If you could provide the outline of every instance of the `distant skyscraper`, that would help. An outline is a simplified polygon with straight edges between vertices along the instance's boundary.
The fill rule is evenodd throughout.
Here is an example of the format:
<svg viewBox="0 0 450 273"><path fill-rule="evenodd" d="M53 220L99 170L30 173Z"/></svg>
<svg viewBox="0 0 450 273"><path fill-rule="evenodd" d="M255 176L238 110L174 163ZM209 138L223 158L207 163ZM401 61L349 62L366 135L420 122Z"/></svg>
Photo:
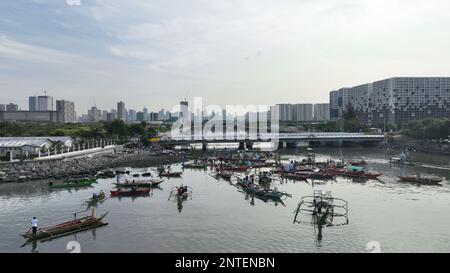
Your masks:
<svg viewBox="0 0 450 273"><path fill-rule="evenodd" d="M96 106L92 106L91 109L88 110L88 115L90 123L91 122L99 122L101 119L102 112Z"/></svg>
<svg viewBox="0 0 450 273"><path fill-rule="evenodd" d="M56 103L56 111L58 112L58 116L59 122L68 123L72 123L76 121L76 117L75 108L74 102L67 101L63 100L57 100Z"/></svg>
<svg viewBox="0 0 450 273"><path fill-rule="evenodd" d="M137 112L134 110L130 109L128 112L128 121L136 121L137 117Z"/></svg>
<svg viewBox="0 0 450 273"><path fill-rule="evenodd" d="M38 96L37 103L37 111L50 111L54 110L54 108L53 97L49 96Z"/></svg>
<svg viewBox="0 0 450 273"><path fill-rule="evenodd" d="M314 120L317 121L326 121L330 120L330 105L327 103L322 103L320 104L315 104L314 107Z"/></svg>
<svg viewBox="0 0 450 273"><path fill-rule="evenodd" d="M178 117L184 117L188 116L188 101L185 100L180 102L180 116Z"/></svg>
<svg viewBox="0 0 450 273"><path fill-rule="evenodd" d="M121 120L126 121L127 119L126 111L125 107L125 103L121 101L119 103L118 101L117 108L117 118Z"/></svg>
<svg viewBox="0 0 450 273"><path fill-rule="evenodd" d="M4 104L0 104L0 111L6 111L6 106Z"/></svg>
<svg viewBox="0 0 450 273"><path fill-rule="evenodd" d="M38 109L38 100L37 96L30 96L29 99L29 111L37 111Z"/></svg>
<svg viewBox="0 0 450 273"><path fill-rule="evenodd" d="M312 121L313 119L313 104L294 104L292 107L292 120L295 121Z"/></svg>
<svg viewBox="0 0 450 273"><path fill-rule="evenodd" d="M16 104L10 103L8 104L7 104L5 108L6 108L6 111L18 111L19 109L18 105Z"/></svg>

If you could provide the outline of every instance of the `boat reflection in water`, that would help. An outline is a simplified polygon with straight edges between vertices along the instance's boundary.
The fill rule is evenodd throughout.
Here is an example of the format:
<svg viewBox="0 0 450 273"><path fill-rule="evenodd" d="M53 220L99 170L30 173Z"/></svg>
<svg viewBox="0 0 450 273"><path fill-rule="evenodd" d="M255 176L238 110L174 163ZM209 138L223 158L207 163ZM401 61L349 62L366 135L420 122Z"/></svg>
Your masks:
<svg viewBox="0 0 450 273"><path fill-rule="evenodd" d="M295 215L293 223L303 224L308 223L308 219L310 219L310 224L313 225L316 232L316 237L318 242L321 242L322 238L322 231L323 227L328 227L348 225L348 202L342 199L332 197L331 192L322 190L315 190L313 196L304 196L299 203L296 210L294 211Z"/></svg>

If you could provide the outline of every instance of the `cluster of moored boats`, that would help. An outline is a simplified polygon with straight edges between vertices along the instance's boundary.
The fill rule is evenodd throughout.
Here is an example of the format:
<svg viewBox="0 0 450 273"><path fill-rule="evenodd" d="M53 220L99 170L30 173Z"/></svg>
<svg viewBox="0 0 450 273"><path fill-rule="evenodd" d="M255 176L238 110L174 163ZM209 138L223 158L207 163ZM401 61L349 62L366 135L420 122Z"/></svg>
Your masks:
<svg viewBox="0 0 450 273"><path fill-rule="evenodd" d="M313 151L309 150L306 158L300 161L282 162L280 155L269 152L241 152L225 153L218 156L199 158L182 164L182 169L210 170L210 175L219 180L224 180L235 186L247 195L266 201L271 200L280 202L283 198L292 197L289 193L279 191L276 186L272 186L272 182L278 179L283 182L289 180L295 181L334 180L339 176L367 180L371 179L378 180L383 174L366 171L368 163L365 159L353 159L346 162L330 160L322 162L316 161ZM128 171L106 171L99 174L97 178L110 178L120 174L126 174L130 177L121 182L114 183L115 189L111 190L109 198L105 192L95 193L83 203L88 209L93 207L92 215L77 219L75 213L75 219L58 225L40 228L34 233L30 230L23 234L27 241L38 240L49 240L82 231L106 225L103 221L108 212L97 218L94 207L110 198L115 197L142 196L149 195L153 188L157 188L165 181L161 178L182 178L183 171L173 171L170 166L160 166L155 169L156 174L149 173L137 174L132 174ZM192 187L181 185L170 189L169 200L176 200L180 213L183 206L182 202L192 197ZM50 189L56 189L90 187L97 182L96 179L79 179L77 180L68 180L58 183L49 183ZM444 179L417 175L412 176L399 176L399 181L430 185L438 185ZM321 203L316 203L319 198L315 195L310 202L318 206L319 210L313 212L317 215L323 215L322 208L330 209L329 201L333 198L320 196ZM391 158L389 163L409 162L404 155L401 159ZM323 205L324 200L328 200L327 206ZM299 206L298 211L302 211L303 207Z"/></svg>

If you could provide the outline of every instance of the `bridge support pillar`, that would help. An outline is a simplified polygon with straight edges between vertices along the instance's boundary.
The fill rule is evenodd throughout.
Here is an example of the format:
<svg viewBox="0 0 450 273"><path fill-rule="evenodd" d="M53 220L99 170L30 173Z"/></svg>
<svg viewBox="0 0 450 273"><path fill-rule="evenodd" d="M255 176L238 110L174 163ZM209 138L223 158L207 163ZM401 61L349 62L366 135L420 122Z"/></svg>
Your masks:
<svg viewBox="0 0 450 273"><path fill-rule="evenodd" d="M252 150L253 150L253 142L249 141L245 143L247 144L246 145L247 149Z"/></svg>
<svg viewBox="0 0 450 273"><path fill-rule="evenodd" d="M241 150L245 150L245 142L239 142L239 148L237 149Z"/></svg>

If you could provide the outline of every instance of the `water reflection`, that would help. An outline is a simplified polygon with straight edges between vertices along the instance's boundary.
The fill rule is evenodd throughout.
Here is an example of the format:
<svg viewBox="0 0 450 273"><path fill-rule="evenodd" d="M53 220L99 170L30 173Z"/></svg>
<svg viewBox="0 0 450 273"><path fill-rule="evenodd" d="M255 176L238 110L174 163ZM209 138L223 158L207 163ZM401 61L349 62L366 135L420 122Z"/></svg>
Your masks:
<svg viewBox="0 0 450 273"><path fill-rule="evenodd" d="M361 149L342 149L342 157L347 159L364 155L371 171L384 173L380 181L363 181L339 177L336 181L311 180L307 183L275 179L270 187L278 187L280 191L292 193L294 197L279 201L258 199L235 187L233 181L216 180L210 173L186 169L182 178L168 179L146 197L131 197L111 198L98 206L103 210L111 210L112 214L107 217L108 228L79 233L77 237L86 247L83 252L260 252L309 252L313 251L334 252L365 252L367 242L375 239L383 242L383 248L390 252L446 252L450 250L448 243L450 218L441 216L450 214L450 187L446 180L443 187L419 187L415 185L397 182L399 175L411 175L418 172L449 178L450 172L444 169L412 166L391 166L388 162L389 154L379 150ZM72 212L86 208L79 206L95 191L102 189L106 192L114 188L113 183L127 176L126 172L133 174L149 172L149 168L137 169L128 168L119 176L99 180L99 184L92 188L72 190L48 190L48 181L0 185L0 245L0 252L64 252L60 245L73 237L41 243L37 242L19 249L24 240L16 234L29 228L29 218L36 215L42 223L62 223ZM302 225L292 225L292 218L300 197L318 188L332 191L334 195L349 200L351 224L338 228L337 216L333 220L334 227L319 225L320 221L313 219L312 212L306 215ZM171 188L180 185L180 181L195 188L196 197L186 203L167 200ZM340 157L339 150L331 148L317 148L317 160ZM418 158L422 164L442 165L448 159ZM288 151L288 159L301 159L305 152L301 149ZM183 232L187 224L190 232ZM139 235L130 237L123 234ZM250 229L256 232L244 232Z"/></svg>

